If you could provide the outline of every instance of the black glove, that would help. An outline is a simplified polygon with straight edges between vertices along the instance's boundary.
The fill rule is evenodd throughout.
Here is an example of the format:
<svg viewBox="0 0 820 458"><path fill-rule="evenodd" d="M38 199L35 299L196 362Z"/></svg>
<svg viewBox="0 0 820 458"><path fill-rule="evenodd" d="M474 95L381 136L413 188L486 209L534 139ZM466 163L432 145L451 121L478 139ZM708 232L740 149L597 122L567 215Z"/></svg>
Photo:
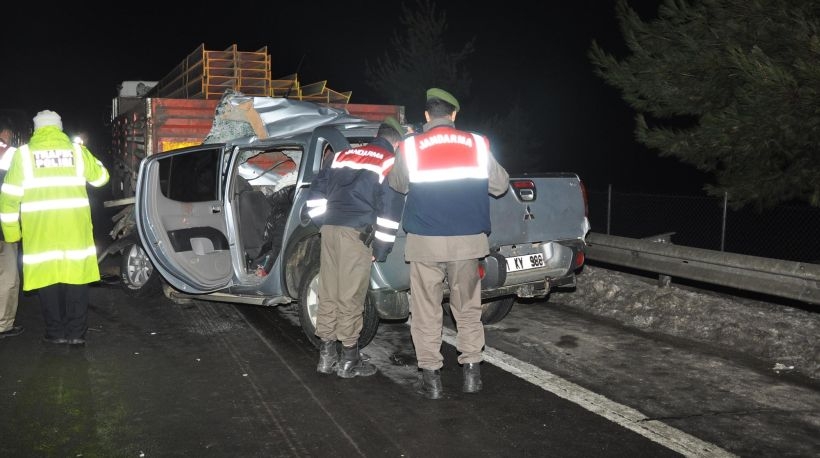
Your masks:
<svg viewBox="0 0 820 458"><path fill-rule="evenodd" d="M360 240L364 243L365 246L370 247L373 241L374 237L374 233L372 225L367 225L362 231L359 236Z"/></svg>

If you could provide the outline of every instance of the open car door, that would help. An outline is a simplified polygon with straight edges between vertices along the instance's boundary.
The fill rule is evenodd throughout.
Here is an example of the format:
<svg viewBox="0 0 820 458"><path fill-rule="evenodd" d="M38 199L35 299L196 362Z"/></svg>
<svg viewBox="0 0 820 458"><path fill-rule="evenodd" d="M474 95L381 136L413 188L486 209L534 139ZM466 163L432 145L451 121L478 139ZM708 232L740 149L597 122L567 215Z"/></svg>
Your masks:
<svg viewBox="0 0 820 458"><path fill-rule="evenodd" d="M233 277L230 249L231 244L227 229L223 198L225 161L222 144L211 144L182 149L147 157L141 164L137 183L135 212L138 233L144 248L154 266L170 285L184 292L194 294L210 293L229 286Z"/></svg>

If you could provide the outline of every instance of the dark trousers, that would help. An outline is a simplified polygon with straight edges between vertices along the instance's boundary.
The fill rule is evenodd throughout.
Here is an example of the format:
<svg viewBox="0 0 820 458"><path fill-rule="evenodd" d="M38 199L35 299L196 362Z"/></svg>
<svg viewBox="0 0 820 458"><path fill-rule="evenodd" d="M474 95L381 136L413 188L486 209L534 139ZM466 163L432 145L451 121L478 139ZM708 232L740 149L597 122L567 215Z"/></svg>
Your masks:
<svg viewBox="0 0 820 458"><path fill-rule="evenodd" d="M38 294L45 323L45 334L47 338L64 338L69 339L84 338L87 330L87 324L89 293L87 284L78 285L58 283L38 289Z"/></svg>

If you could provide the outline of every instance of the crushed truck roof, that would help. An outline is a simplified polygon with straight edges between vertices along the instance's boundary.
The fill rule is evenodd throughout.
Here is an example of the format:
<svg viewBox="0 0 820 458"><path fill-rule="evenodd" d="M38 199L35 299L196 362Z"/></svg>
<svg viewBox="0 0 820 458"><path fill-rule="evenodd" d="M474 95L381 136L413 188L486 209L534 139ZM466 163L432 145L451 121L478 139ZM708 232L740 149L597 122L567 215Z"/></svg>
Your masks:
<svg viewBox="0 0 820 458"><path fill-rule="evenodd" d="M272 137L286 137L312 130L319 126L327 124L369 124L373 122L350 114L344 110L325 106L309 102L277 97L246 96L237 92L227 91L218 104L212 128L202 143L213 143L236 142L240 140L250 141Z"/></svg>

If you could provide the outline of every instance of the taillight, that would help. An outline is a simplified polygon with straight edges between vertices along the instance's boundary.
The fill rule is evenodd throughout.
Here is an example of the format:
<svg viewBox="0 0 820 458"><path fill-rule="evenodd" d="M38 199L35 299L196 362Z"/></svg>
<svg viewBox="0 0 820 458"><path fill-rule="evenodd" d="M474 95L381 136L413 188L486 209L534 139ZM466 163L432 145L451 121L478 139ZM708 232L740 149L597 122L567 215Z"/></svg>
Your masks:
<svg viewBox="0 0 820 458"><path fill-rule="evenodd" d="M525 201L534 201L536 198L536 188L535 183L531 180L525 179L523 180L511 180L510 183L516 195L520 200Z"/></svg>
<svg viewBox="0 0 820 458"><path fill-rule="evenodd" d="M484 265L480 263L479 262L478 269L479 278L482 279L484 278L486 274L486 270Z"/></svg>
<svg viewBox="0 0 820 458"><path fill-rule="evenodd" d="M584 265L585 259L585 254L583 251L579 251L576 255L575 260L575 268L579 268Z"/></svg>

